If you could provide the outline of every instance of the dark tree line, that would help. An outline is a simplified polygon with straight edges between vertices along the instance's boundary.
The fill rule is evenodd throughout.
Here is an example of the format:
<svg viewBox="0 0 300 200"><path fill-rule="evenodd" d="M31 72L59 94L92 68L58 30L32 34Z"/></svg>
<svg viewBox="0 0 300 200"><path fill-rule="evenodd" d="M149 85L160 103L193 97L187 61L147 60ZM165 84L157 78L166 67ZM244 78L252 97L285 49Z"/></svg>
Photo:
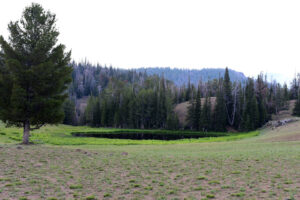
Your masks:
<svg viewBox="0 0 300 200"><path fill-rule="evenodd" d="M178 129L178 120L173 110L174 102L173 95L174 85L170 82L157 76L152 76L147 78L140 84L131 84L115 79L111 80L107 88L102 91L98 97L90 96L87 107L85 111L84 119L84 123L93 126L128 128L157 128Z"/></svg>
<svg viewBox="0 0 300 200"><path fill-rule="evenodd" d="M97 95L91 93L85 110L80 123L98 127L140 128L189 129L204 131L227 131L229 128L242 131L246 131L253 130L264 125L267 121L271 119L271 115L287 108L287 102L290 98L291 94L285 83L283 86L275 82L269 83L263 74L258 75L257 79L249 78L244 82L232 82L229 75L228 69L226 69L223 77L206 82L199 81L197 87L188 80L188 84L178 87L163 77L154 75L151 76L133 71L119 71L113 68L97 67L104 71L108 78L107 84L99 86ZM178 118L173 108L178 104L187 101L189 102L186 124L179 124ZM71 101L65 103L65 113L72 115L77 112L70 111L70 109L74 110L75 104ZM93 75L97 68L88 67L85 68L95 71L89 73L97 79L98 76ZM72 119L70 116L64 120L66 123L70 123ZM73 88L77 80L73 80ZM82 70L79 66L75 71ZM80 78L81 82L86 79ZM75 76L80 77L82 73ZM136 78L131 78L133 74Z"/></svg>
<svg viewBox="0 0 300 200"><path fill-rule="evenodd" d="M146 79L150 77L156 77L160 80L163 76L149 75L144 71L128 70L98 65L93 65L87 62L77 63L74 62L71 64L73 69L72 76L72 82L68 90L69 95L69 99L64 105L65 114L69 116L69 113L75 113L75 115L71 117L68 117L68 120L64 120L64 123L72 125L84 125L85 123L84 116L86 100L89 96L97 97L112 83L118 81L120 85L124 85L132 87L133 84L135 88L141 88ZM172 90L172 103L176 104L187 101L194 95L195 91L195 85L189 82L187 85L183 85ZM211 80L207 82L200 82L202 88L206 87L210 88L210 92L213 97L216 91L216 80ZM136 90L139 91L140 89Z"/></svg>
<svg viewBox="0 0 300 200"><path fill-rule="evenodd" d="M283 87L278 83L274 82L269 84L263 74L258 75L257 79L249 78L245 83L237 82L231 83L227 68L225 71L224 77L216 81L217 85L216 95L216 99L214 99L214 106L212 106L209 88L205 88L205 104L201 106L200 94L203 89L199 88L195 99L191 98L188 113L188 117L189 127L196 130L209 131L224 131L230 128L234 128L235 130L246 131L254 130L260 127L270 120L272 114L276 114L283 109L287 109L289 97L289 93L286 83Z"/></svg>
<svg viewBox="0 0 300 200"><path fill-rule="evenodd" d="M87 62L77 63L73 62L71 65L73 69L72 76L72 81L68 89L69 99L64 103L63 108L67 119L63 120L65 124L76 125L84 125L84 113L86 105L87 98L91 96L96 97L104 91L109 85L109 84L115 80L117 80L126 84L135 84L140 85L148 76L144 73L138 73L133 70L127 70L104 66L98 65L93 65ZM73 116L69 115L73 114Z"/></svg>

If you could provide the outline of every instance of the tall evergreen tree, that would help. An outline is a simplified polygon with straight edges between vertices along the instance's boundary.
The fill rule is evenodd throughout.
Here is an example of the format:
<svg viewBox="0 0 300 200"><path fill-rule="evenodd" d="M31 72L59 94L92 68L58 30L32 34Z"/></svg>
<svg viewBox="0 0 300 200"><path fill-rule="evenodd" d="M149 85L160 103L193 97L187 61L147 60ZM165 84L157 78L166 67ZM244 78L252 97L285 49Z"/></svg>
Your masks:
<svg viewBox="0 0 300 200"><path fill-rule="evenodd" d="M178 130L179 128L179 120L177 114L172 111L170 113L169 111L167 118L167 123L166 121L167 126L166 128L170 130Z"/></svg>
<svg viewBox="0 0 300 200"><path fill-rule="evenodd" d="M190 81L190 75L188 78L188 85L185 95L185 101L189 101L191 99L192 87Z"/></svg>
<svg viewBox="0 0 300 200"><path fill-rule="evenodd" d="M247 131L249 131L253 130L259 126L259 114L258 109L257 102L254 89L254 82L252 78L248 78L245 91L245 108L243 112L243 129Z"/></svg>
<svg viewBox="0 0 300 200"><path fill-rule="evenodd" d="M1 53L1 48L0 50L0 69L2 69L4 65L4 59L3 61L4 57L2 51Z"/></svg>
<svg viewBox="0 0 300 200"><path fill-rule="evenodd" d="M234 126L236 129L240 129L242 127L240 127L241 125L243 112L244 104L244 90L241 83L238 83L237 89L237 93L236 102L237 100L236 109L236 115L235 119Z"/></svg>
<svg viewBox="0 0 300 200"><path fill-rule="evenodd" d="M160 82L159 100L159 122L160 126L158 127L165 127L165 122L167 118L167 106L166 91L165 80L162 76L162 78Z"/></svg>
<svg viewBox="0 0 300 200"><path fill-rule="evenodd" d="M74 102L68 99L64 102L63 107L64 113L64 117L63 124L74 125L75 123L75 106Z"/></svg>
<svg viewBox="0 0 300 200"><path fill-rule="evenodd" d="M90 96L88 100L87 106L84 113L84 123L88 125L93 125L94 110L96 102L96 98L92 96Z"/></svg>
<svg viewBox="0 0 300 200"><path fill-rule="evenodd" d="M295 104L295 106L293 110L293 115L300 117L300 96L298 93L297 97L298 95L298 98ZM298 92L299 94L299 91Z"/></svg>
<svg viewBox="0 0 300 200"><path fill-rule="evenodd" d="M101 102L101 126L108 126L107 120L108 122L107 112L108 114L107 107L107 103L105 99L103 98Z"/></svg>
<svg viewBox="0 0 300 200"><path fill-rule="evenodd" d="M275 111L277 115L278 113L284 105L284 102L283 89L282 89L280 84L278 83L276 84L275 99Z"/></svg>
<svg viewBox="0 0 300 200"><path fill-rule="evenodd" d="M259 126L262 126L267 120L267 112L265 103L266 93L267 86L265 82L264 84L263 75L261 74L259 75L258 76L256 82L256 94L258 109L258 113L259 117L258 118L258 122Z"/></svg>
<svg viewBox="0 0 300 200"><path fill-rule="evenodd" d="M135 96L133 96L129 104L129 127L132 128L136 128L138 127L137 120L137 115L136 100Z"/></svg>
<svg viewBox="0 0 300 200"><path fill-rule="evenodd" d="M288 107L289 93L289 91L286 83L284 83L283 88L283 93L284 103L286 107Z"/></svg>
<svg viewBox="0 0 300 200"><path fill-rule="evenodd" d="M216 100L216 104L214 110L214 120L213 118L214 124L214 130L217 131L221 131L221 132L226 130L227 119L226 116L226 109L225 104L224 95L223 91L221 87L220 86L217 92Z"/></svg>
<svg viewBox="0 0 300 200"><path fill-rule="evenodd" d="M194 113L193 126L196 130L200 130L201 126L202 126L201 111L201 90L199 86L198 88L196 98L195 108L194 109Z"/></svg>
<svg viewBox="0 0 300 200"><path fill-rule="evenodd" d="M208 95L205 99L205 104L204 102L203 108L201 114L201 124L202 130L208 131L210 130L211 120L211 107L210 98Z"/></svg>
<svg viewBox="0 0 300 200"><path fill-rule="evenodd" d="M56 45L59 33L55 25L56 19L55 15L44 10L40 4L33 4L24 10L22 17L20 21L12 22L8 25L10 36L8 42L0 35L0 43L3 53L3 59L5 64L0 68L0 93L5 94L0 101L0 119L9 125L15 125L24 129L23 136L23 143L28 144L31 130L37 129L46 124L55 124L61 122L64 116L62 105L67 96L64 92L71 81L71 75L72 69L68 66L70 59L71 52L65 52L65 46L61 44Z"/></svg>
<svg viewBox="0 0 300 200"><path fill-rule="evenodd" d="M186 115L187 126L191 128L191 129L195 129L198 128L194 126L195 124L195 101L194 99L190 99L187 109L187 117Z"/></svg>
<svg viewBox="0 0 300 200"><path fill-rule="evenodd" d="M223 85L224 93L224 99L226 107L226 109L227 117L226 115L227 120L227 124L232 126L233 124L233 120L232 120L234 116L232 116L236 113L233 113L233 108L234 104L233 103L232 88L232 84L230 80L229 72L227 66L225 70Z"/></svg>
<svg viewBox="0 0 300 200"><path fill-rule="evenodd" d="M93 112L93 120L92 122L93 126L98 127L101 125L101 109L100 104L100 100L97 96L97 99L95 100Z"/></svg>
<svg viewBox="0 0 300 200"><path fill-rule="evenodd" d="M298 74L297 76L295 73L295 76L293 80L292 80L290 92L290 99L292 99L297 100L298 98L299 83L299 79L300 75Z"/></svg>

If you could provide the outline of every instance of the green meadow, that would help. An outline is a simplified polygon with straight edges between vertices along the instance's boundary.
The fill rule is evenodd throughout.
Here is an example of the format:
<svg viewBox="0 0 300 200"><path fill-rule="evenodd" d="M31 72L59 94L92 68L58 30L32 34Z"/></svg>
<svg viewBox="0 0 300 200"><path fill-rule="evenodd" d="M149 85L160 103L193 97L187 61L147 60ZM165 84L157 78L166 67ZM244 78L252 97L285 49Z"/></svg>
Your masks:
<svg viewBox="0 0 300 200"><path fill-rule="evenodd" d="M120 139L97 138L93 137L76 137L71 134L79 132L84 133L94 132L113 133L122 131L137 132L148 132L152 130L126 129L102 128L92 128L85 126L79 126L55 125L53 126L47 126L40 129L31 132L31 142L38 144L66 145L122 145L145 144L177 144L192 143L213 142L232 141L255 136L259 134L259 131L255 131L246 133L231 133L226 136L211 137L207 137L196 139L166 140L142 140ZM22 129L16 128L7 128L1 123L0 134L0 139L7 143L14 143L22 141ZM161 130L162 134L166 134L174 132L178 135L178 131L171 131ZM205 134L218 135L224 135L224 133L207 133ZM191 132L192 134L196 134L198 132ZM157 132L157 130L153 130L153 132Z"/></svg>
<svg viewBox="0 0 300 200"><path fill-rule="evenodd" d="M77 137L72 136L71 132L110 131L115 131L115 129L104 129L84 127L75 127L62 125L54 126L46 126L39 130L32 132L31 140L35 145L19 145L22 131L17 128L6 128L1 123L0 136L0 199L100 199L258 199L300 199L300 140L289 140L299 136L300 122L295 122L283 128L265 129L247 133L234 133L229 136L165 141L159 140L136 140Z"/></svg>

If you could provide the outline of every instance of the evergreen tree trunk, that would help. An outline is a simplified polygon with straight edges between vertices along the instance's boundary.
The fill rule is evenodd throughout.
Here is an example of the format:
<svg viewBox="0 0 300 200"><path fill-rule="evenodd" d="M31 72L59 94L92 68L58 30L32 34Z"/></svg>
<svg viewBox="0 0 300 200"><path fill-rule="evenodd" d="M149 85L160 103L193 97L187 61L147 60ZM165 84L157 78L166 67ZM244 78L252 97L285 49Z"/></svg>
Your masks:
<svg viewBox="0 0 300 200"><path fill-rule="evenodd" d="M30 129L30 124L29 120L26 120L24 123L23 138L23 144L27 144L25 145L29 144Z"/></svg>

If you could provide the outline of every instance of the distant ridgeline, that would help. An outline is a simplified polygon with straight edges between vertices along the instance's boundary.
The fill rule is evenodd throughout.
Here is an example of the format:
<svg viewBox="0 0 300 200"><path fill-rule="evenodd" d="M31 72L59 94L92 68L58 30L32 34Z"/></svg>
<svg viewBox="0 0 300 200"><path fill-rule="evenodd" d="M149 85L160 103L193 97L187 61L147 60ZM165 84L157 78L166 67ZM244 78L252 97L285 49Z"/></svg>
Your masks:
<svg viewBox="0 0 300 200"><path fill-rule="evenodd" d="M190 77L190 82L196 86L198 85L199 81L200 80L204 82L215 79L219 79L220 77L224 77L224 74L225 70L220 68L206 68L198 70L196 69L182 69L174 68L172 69L168 67L166 68L154 67L156 68L139 68L135 70L138 72L146 73L148 75L155 75L164 76L164 78L174 82L177 86L186 85L188 84L188 81ZM234 70L229 69L229 75L231 79L232 82L237 82L239 81L244 83L246 82L247 78L242 72L238 72Z"/></svg>
<svg viewBox="0 0 300 200"><path fill-rule="evenodd" d="M191 85L198 86L199 81L206 82L210 80L222 78L224 75L225 69L207 69L195 70L171 68L140 68L127 70L127 69L114 68L110 66L93 65L87 62L83 63L78 63L72 62L73 70L72 77L73 81L69 89L69 93L71 97L75 97L78 99L92 95L97 97L99 92L107 87L110 80L114 79L128 83L134 83L139 84L149 76L157 75L161 77L164 76L164 79L171 81L177 86L189 85L189 78ZM229 69L229 75L232 82L239 82L246 83L247 78L242 72L238 72L234 70Z"/></svg>
<svg viewBox="0 0 300 200"><path fill-rule="evenodd" d="M192 70L161 68L145 68L126 70L98 65L94 66L88 63L73 63L72 82L68 90L69 100L64 103L65 116L64 123L75 125L88 125L98 127L107 127L143 129L183 129L207 131L223 131L232 130L249 131L260 127L270 119L272 114L286 108L288 100L297 98L298 84L289 90L286 84L282 85L276 82L268 83L262 73L256 78L246 78L243 73L226 69L214 69ZM187 107L187 111L183 112L186 123L181 124L175 106L184 103Z"/></svg>

